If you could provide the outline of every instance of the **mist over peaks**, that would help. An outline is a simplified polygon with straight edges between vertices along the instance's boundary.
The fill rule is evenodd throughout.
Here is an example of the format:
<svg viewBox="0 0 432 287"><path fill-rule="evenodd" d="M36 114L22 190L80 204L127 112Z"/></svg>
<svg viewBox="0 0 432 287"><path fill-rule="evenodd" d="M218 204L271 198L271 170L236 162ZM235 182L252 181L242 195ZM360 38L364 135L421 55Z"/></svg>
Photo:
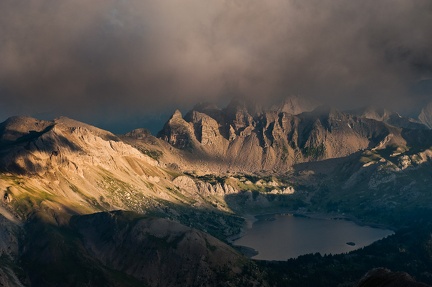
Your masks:
<svg viewBox="0 0 432 287"><path fill-rule="evenodd" d="M432 39L430 35L432 4L428 0L410 1L344 1L340 0L308 1L203 1L196 0L174 1L96 1L72 0L62 1L44 0L21 2L7 0L0 3L0 97L1 101L0 116L4 118L14 114L48 114L52 116L64 115L104 124L121 125L136 116L148 113L162 113L178 107L186 109L203 100L224 104L234 96L242 96L260 102L275 102L289 95L299 95L305 98L327 102L345 108L367 104L383 104L399 111L416 111L431 98L431 90L426 87L432 76Z"/></svg>

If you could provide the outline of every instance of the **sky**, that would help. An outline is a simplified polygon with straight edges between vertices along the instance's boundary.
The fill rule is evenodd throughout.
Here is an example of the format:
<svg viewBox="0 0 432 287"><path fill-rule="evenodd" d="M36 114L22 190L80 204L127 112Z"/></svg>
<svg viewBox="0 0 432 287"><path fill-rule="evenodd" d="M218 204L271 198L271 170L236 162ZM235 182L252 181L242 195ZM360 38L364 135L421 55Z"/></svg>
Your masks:
<svg viewBox="0 0 432 287"><path fill-rule="evenodd" d="M199 102L208 101L223 105L233 97L242 97L264 103L271 103L291 95L295 95L336 105L342 109L368 104L383 105L402 113L414 113L432 98L432 1L428 0L209 0L22 0L1 0L0 5L0 122L11 115L29 115L41 118L52 118L62 115L81 120L118 132L125 132L129 129L146 126L155 129L177 108L188 110Z"/></svg>

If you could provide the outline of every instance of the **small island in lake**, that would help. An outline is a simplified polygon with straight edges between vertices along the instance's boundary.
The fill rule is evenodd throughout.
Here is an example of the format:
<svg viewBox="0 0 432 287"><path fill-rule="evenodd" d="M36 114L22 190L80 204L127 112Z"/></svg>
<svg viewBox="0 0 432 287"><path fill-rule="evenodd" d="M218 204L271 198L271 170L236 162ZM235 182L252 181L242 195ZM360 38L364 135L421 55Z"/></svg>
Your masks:
<svg viewBox="0 0 432 287"><path fill-rule="evenodd" d="M350 246L354 246L357 245L353 242L347 242L346 244Z"/></svg>

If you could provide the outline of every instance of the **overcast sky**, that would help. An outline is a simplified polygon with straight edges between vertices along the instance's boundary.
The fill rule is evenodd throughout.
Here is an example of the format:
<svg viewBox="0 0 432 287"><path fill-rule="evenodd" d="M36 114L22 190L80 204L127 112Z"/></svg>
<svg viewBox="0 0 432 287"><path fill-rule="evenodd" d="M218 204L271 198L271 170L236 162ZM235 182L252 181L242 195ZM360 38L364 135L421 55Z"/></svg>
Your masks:
<svg viewBox="0 0 432 287"><path fill-rule="evenodd" d="M368 103L385 104L401 112L411 112L432 98L432 1L428 0L233 0L61 0L0 0L0 122L13 114L24 114L39 117L52 117L64 115L117 130L146 125L150 117L162 118L175 108L188 109L201 100L225 103L233 96L241 96L268 102L293 94L349 107Z"/></svg>

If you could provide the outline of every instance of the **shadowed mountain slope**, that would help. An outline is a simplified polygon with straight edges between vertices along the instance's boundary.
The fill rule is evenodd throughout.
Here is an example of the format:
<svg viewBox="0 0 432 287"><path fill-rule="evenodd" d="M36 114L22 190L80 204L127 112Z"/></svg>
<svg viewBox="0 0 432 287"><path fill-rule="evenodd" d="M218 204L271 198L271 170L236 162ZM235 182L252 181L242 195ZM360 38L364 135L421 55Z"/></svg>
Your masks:
<svg viewBox="0 0 432 287"><path fill-rule="evenodd" d="M82 216L73 216L67 225L55 226L35 218L26 225L27 237L22 258L32 286L144 286L220 286L253 285L254 279L251 273L246 275L248 260L228 246L210 235L166 219L147 217L129 212L118 211L107 213L100 213Z"/></svg>

